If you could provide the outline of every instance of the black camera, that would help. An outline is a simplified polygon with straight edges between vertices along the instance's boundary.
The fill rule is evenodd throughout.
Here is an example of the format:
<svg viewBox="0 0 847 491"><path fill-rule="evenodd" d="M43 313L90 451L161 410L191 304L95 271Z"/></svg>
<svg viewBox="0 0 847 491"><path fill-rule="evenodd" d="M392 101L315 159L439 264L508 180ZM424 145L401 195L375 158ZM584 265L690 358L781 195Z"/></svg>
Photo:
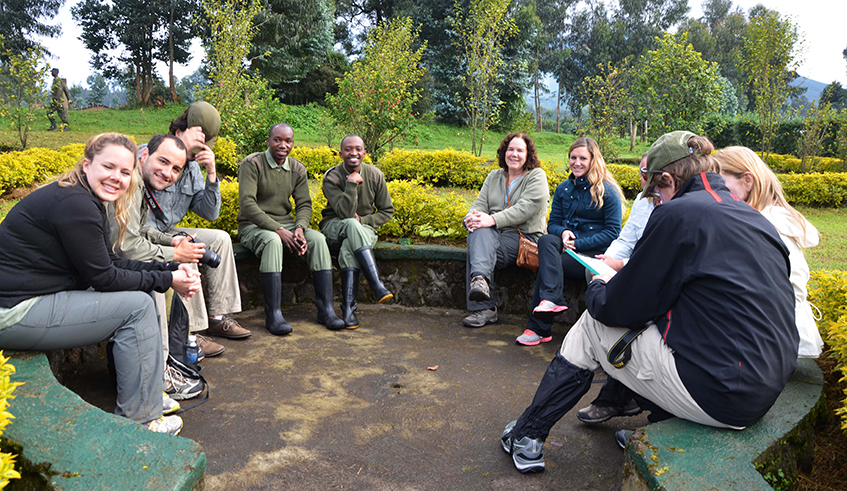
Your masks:
<svg viewBox="0 0 847 491"><path fill-rule="evenodd" d="M221 258L217 253L213 251L206 247L206 250L202 257L199 259L199 263L213 268L217 268L220 264ZM188 237L188 240L193 243L206 245L203 242L195 237L192 237L188 234L184 232L179 232L178 235L182 235Z"/></svg>

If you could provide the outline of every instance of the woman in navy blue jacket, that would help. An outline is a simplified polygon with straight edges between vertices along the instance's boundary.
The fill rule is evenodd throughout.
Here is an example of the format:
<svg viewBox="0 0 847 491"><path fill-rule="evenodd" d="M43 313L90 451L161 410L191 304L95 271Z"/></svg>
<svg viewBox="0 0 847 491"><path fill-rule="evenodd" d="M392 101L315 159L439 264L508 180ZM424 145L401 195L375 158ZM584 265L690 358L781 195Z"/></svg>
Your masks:
<svg viewBox="0 0 847 491"><path fill-rule="evenodd" d="M621 203L624 198L620 187L608 170L595 139L581 137L577 139L569 148L569 164L571 173L568 179L558 185L554 195L546 233L538 242L539 267L533 299L533 313L523 334L516 339L517 344L532 346L552 340L551 332L553 316L567 308L562 294L564 279L585 279L585 268L565 252L566 248L591 257L604 252L621 231L622 216Z"/></svg>

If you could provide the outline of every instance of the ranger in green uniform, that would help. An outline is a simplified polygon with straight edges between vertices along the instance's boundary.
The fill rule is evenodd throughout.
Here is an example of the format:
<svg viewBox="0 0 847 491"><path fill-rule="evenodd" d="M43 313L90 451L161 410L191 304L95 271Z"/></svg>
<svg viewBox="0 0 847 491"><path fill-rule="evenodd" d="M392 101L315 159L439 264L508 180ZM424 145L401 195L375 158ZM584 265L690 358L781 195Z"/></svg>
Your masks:
<svg viewBox="0 0 847 491"><path fill-rule="evenodd" d="M270 127L267 151L250 154L239 164L239 236L242 244L260 258L260 271L265 299L266 327L272 334L283 335L292 332L292 327L281 314L281 273L283 265L283 247L291 253L301 256L305 255L314 282L318 321L330 330L343 329L344 323L334 312L332 301L332 282L331 259L324 235L309 228L312 206L304 163L288 155L293 147L293 130L288 124L280 123ZM296 218L292 217L290 199L293 195Z"/></svg>
<svg viewBox="0 0 847 491"><path fill-rule="evenodd" d="M59 71L57 68L52 68L51 73L54 78L52 83L51 92L51 101L47 112L47 116L50 121L51 125L48 131L52 131L57 129L56 122L53 113L57 112L63 124L62 131L69 130L68 111L68 107L71 102L66 82L66 79L58 77Z"/></svg>
<svg viewBox="0 0 847 491"><path fill-rule="evenodd" d="M363 272L378 302L383 303L393 298L380 279L372 248L378 238L376 229L391 219L394 209L383 174L377 167L362 163L366 153L362 139L356 135L349 135L342 140L340 156L344 162L328 170L324 176L322 188L327 201L327 207L323 209L320 228L330 243L341 245L338 258L341 271L342 297L342 315L346 329L354 329L360 325L355 315L357 289L360 269Z"/></svg>

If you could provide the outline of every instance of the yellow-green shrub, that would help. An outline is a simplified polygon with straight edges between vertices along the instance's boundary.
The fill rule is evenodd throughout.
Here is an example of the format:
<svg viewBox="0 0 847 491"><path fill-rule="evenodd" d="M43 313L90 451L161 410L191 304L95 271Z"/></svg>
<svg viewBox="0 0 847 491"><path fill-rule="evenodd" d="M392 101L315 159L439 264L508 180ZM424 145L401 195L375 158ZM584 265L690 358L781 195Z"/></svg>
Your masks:
<svg viewBox="0 0 847 491"><path fill-rule="evenodd" d="M24 384L20 382L11 382L11 375L15 374L15 368L12 364L8 363L9 359L3 356L3 352L0 350L0 436L15 417L7 411L9 404L9 400L14 398L13 392L19 386ZM10 479L20 479L20 475L14 468L15 463L14 459L16 456L9 453L0 453L0 490L8 484Z"/></svg>
<svg viewBox="0 0 847 491"><path fill-rule="evenodd" d="M836 368L841 374L840 382L847 382L847 272L841 271L814 271L808 286L808 300L821 311L822 317L818 322L818 327L825 342L830 348L829 355L837 360L838 364ZM847 433L847 388L844 392L843 404L836 412L842 419L841 429Z"/></svg>
<svg viewBox="0 0 847 491"><path fill-rule="evenodd" d="M335 149L325 146L315 148L307 147L296 147L292 149L290 156L299 160L304 164L310 177L315 178L322 178L325 172L329 169L343 162ZM373 163L369 155L366 155L364 162L369 164Z"/></svg>
<svg viewBox="0 0 847 491"><path fill-rule="evenodd" d="M0 194L14 188L31 186L34 182L43 182L70 169L83 157L84 144L75 144L62 147L58 151L44 148L32 148L22 151L10 152L0 155Z"/></svg>
<svg viewBox="0 0 847 491"><path fill-rule="evenodd" d="M316 148L302 147L296 147L292 149L290 156L299 160L304 164L310 177L315 178L322 177L327 170L342 162L337 152L329 147L324 146Z"/></svg>
<svg viewBox="0 0 847 491"><path fill-rule="evenodd" d="M637 166L616 164L608 164L607 166L610 172L614 177L628 198L633 198L642 191L640 176L640 171Z"/></svg>
<svg viewBox="0 0 847 491"><path fill-rule="evenodd" d="M234 141L230 140L225 137L217 137L212 149L215 155L216 171L226 176L237 177L238 168L241 158L237 153L237 145Z"/></svg>
<svg viewBox="0 0 847 491"><path fill-rule="evenodd" d="M791 155L769 154L767 165L776 173L797 173L801 172L801 159ZM845 169L845 163L836 158L826 157L812 157L808 163L805 172L813 173L834 172L843 172ZM763 154L757 151L757 155L761 158Z"/></svg>
<svg viewBox="0 0 847 491"><path fill-rule="evenodd" d="M820 174L778 174L786 199L793 204L833 207L840 207L847 203L847 174L841 173L824 173Z"/></svg>
<svg viewBox="0 0 847 491"><path fill-rule="evenodd" d="M229 233L232 238L237 237L237 216L239 208L238 193L238 184L236 179L232 181L223 181L220 183L221 197L221 207L218 219L213 222L203 219L192 212L188 212L181 222L176 226L190 228L208 228L219 229Z"/></svg>
<svg viewBox="0 0 847 491"><path fill-rule="evenodd" d="M396 149L392 150L380 159L379 166L388 181L399 180L415 180L420 183L434 185L446 185L469 189L476 189L481 187L488 172L485 159L475 156L469 152L448 148L440 151L429 151Z"/></svg>
<svg viewBox="0 0 847 491"><path fill-rule="evenodd" d="M395 237L441 237L446 239L457 240L466 236L467 232L461 224L467 210L463 200L459 196L452 192L445 195L441 195L433 191L430 186L418 184L415 180L388 181L387 185L392 198L395 210L393 218L379 229L379 234Z"/></svg>

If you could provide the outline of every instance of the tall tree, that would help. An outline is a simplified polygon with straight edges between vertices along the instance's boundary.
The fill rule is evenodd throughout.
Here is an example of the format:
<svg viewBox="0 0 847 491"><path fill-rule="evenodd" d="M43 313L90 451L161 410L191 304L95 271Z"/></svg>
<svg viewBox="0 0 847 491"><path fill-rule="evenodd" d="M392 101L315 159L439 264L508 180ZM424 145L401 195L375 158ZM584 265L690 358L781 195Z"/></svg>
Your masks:
<svg viewBox="0 0 847 491"><path fill-rule="evenodd" d="M317 68L326 61L334 43L333 30L333 3L329 0L319 0L308 2L296 0L266 0L266 5L253 20L258 29L249 55L251 62L251 69L256 70L277 89L295 84L305 78L308 73Z"/></svg>
<svg viewBox="0 0 847 491"><path fill-rule="evenodd" d="M650 112L651 128L655 136L670 131L681 129L697 132L702 130L702 120L704 116L720 109L723 90L717 66L714 62L705 61L693 48L684 35L678 41L669 33L658 41L656 50L651 50L642 56L635 86L637 92L643 96Z"/></svg>
<svg viewBox="0 0 847 491"><path fill-rule="evenodd" d="M189 44L196 34L196 23L192 21L195 15L199 10L199 0L157 0L160 2L164 2L168 12L167 36L164 43L159 48L159 59L166 59L169 67L168 82L172 102L177 102L179 98L176 88L177 83L174 77L174 63L185 63L190 59Z"/></svg>
<svg viewBox="0 0 847 491"><path fill-rule="evenodd" d="M365 56L353 64L352 70L346 74L340 82L337 96L327 95L327 101L336 120L352 132L361 136L368 152L376 159L385 151L385 146L408 134L417 124L412 109L420 94L420 90L415 86L425 70L420 65L421 56L426 46L414 49L417 33L410 18L398 18L379 25L369 33L365 47Z"/></svg>
<svg viewBox="0 0 847 491"><path fill-rule="evenodd" d="M38 44L34 39L39 36L56 37L61 34L61 26L45 24L44 20L54 18L66 0L0 0L0 32L5 38L5 47L9 52L19 55L24 55L27 49L33 48ZM9 58L5 55L0 55L0 59L5 63Z"/></svg>
<svg viewBox="0 0 847 491"><path fill-rule="evenodd" d="M771 149L776 129L782 117L782 109L790 94L789 80L792 75L796 76L795 66L799 64L798 46L799 36L796 28L790 19L781 17L778 12L758 7L751 10L751 16L744 43L744 54L741 65L750 83L755 100L755 107L758 114L758 124L762 137L762 150L766 162Z"/></svg>
<svg viewBox="0 0 847 491"><path fill-rule="evenodd" d="M100 73L95 73L86 78L89 88L89 92L85 103L90 107L97 106L105 104L106 97L109 93L109 88L105 78Z"/></svg>
<svg viewBox="0 0 847 491"><path fill-rule="evenodd" d="M516 34L516 27L513 21L507 17L508 1L500 0L471 0L470 7L466 13L457 0L454 9L454 27L461 37L460 43L463 53L462 62L464 70L463 82L467 92L459 97L472 133L472 152L477 156L481 155L483 145L488 128L497 122L501 103L498 97L496 83L504 64L501 53L505 40Z"/></svg>
<svg viewBox="0 0 847 491"><path fill-rule="evenodd" d="M5 46L4 36L0 34L0 54L5 57L7 61L0 75L0 114L16 132L22 149L26 148L31 127L37 118L36 111L40 112L46 98L45 85L48 69L44 61L45 53L41 45L37 44L25 49L22 54L15 53L12 49Z"/></svg>
<svg viewBox="0 0 847 491"><path fill-rule="evenodd" d="M703 59L717 63L722 76L728 79L735 91L736 99L740 99L743 110L747 108L745 92L747 85L747 78L740 66L742 51L747 24L747 20L742 11L737 7L733 8L731 0L707 0L702 4L704 15L698 19L688 19L679 30L679 35L685 34L695 50L701 53Z"/></svg>
<svg viewBox="0 0 847 491"><path fill-rule="evenodd" d="M133 75L137 103L144 106L149 105L156 78L153 71L157 59L171 64L171 95L175 97L172 67L173 62L183 63L188 60L188 44L191 38L191 30L187 23L190 17L191 5L187 0L84 0L71 8L74 19L82 26L81 39L87 48L94 53L91 63L92 67L103 73L106 78L117 79L124 68L129 68ZM117 57L113 54L116 49L121 53Z"/></svg>

